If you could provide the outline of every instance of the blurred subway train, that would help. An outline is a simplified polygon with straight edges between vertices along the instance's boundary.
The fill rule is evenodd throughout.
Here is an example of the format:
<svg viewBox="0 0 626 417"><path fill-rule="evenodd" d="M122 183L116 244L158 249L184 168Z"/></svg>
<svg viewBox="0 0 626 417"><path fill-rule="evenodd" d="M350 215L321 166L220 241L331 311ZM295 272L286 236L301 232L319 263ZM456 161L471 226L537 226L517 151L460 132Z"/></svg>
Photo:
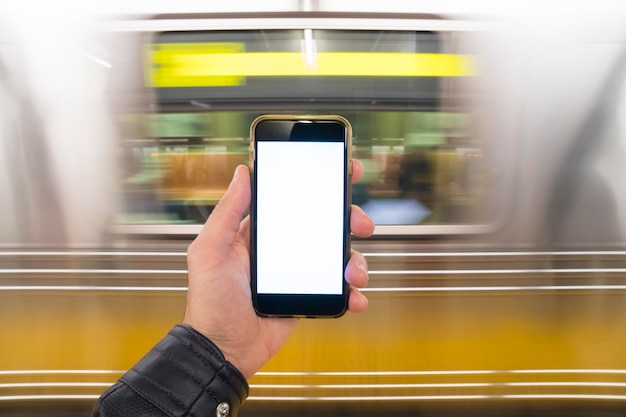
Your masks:
<svg viewBox="0 0 626 417"><path fill-rule="evenodd" d="M618 416L626 409L626 28L626 12L611 4L571 5L514 2L505 7L493 2L332 2L323 0L250 2L215 5L184 2L176 6L145 2L127 9L68 10L58 3L33 12L27 6L0 9L0 340L0 415L87 415L97 397L183 317L186 291L186 249L226 189L236 165L248 163L250 121L264 113L341 114L354 128L354 154L366 166L366 176L353 188L353 198L376 222L375 236L351 242L369 260L368 312L335 320L301 320L287 345L250 381L251 393L239 415L420 416Z"/></svg>

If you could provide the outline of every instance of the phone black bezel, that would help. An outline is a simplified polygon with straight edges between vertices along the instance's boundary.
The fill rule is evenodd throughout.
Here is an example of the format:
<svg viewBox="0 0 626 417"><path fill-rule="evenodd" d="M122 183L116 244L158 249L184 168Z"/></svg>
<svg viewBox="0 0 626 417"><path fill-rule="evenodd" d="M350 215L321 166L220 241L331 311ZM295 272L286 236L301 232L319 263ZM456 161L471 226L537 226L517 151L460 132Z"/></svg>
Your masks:
<svg viewBox="0 0 626 417"><path fill-rule="evenodd" d="M343 282L341 295L314 294L259 294L256 289L256 256L257 236L256 232L257 170L256 150L259 141L320 141L320 137L325 141L344 142L344 204L343 211L344 223L343 266L344 272L349 258L350 250L350 231L349 224L351 201L351 131L349 123L342 118L299 117L295 118L271 116L263 116L253 122L251 129L251 165L252 199L250 212L251 222L250 261L252 299L255 311L259 316L282 317L338 317L347 312L349 287L344 278L344 273L340 274Z"/></svg>

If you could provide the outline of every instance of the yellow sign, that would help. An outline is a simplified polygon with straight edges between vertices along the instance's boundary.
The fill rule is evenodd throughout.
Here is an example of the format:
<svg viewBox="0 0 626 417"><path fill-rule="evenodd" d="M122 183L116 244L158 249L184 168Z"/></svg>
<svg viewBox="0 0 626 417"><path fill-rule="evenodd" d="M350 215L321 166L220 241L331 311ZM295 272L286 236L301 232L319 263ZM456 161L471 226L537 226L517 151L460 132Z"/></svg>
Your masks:
<svg viewBox="0 0 626 417"><path fill-rule="evenodd" d="M235 86L245 84L245 77L240 74L219 74L209 68L201 72L197 72L193 75L189 74L189 63L181 63L181 57L191 61L213 57L213 61L219 60L223 55L238 55L245 52L245 44L224 42L225 43L171 43L153 44L149 46L147 57L148 64L146 73L147 85L155 87L183 87L206 86Z"/></svg>
<svg viewBox="0 0 626 417"><path fill-rule="evenodd" d="M343 76L362 77L447 77L472 76L476 72L473 57L467 55L426 53L366 52L324 52L315 54L313 61L300 52L243 52L244 45L235 43L186 43L184 44L155 44L151 46L149 61L149 84L154 87L188 87L242 85L247 77Z"/></svg>

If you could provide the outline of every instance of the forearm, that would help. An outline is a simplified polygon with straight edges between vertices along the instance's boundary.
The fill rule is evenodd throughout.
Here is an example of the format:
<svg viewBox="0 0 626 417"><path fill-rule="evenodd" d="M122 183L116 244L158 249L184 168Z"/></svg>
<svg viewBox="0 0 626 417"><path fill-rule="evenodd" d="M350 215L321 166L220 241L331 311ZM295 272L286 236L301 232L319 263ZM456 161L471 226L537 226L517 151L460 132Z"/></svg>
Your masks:
<svg viewBox="0 0 626 417"><path fill-rule="evenodd" d="M165 416L172 417L193 415L200 416L236 416L238 409L248 394L248 384L240 372L224 359L223 355L214 344L190 327L178 324L149 352L113 386L100 397L94 410L93 417L116 417Z"/></svg>

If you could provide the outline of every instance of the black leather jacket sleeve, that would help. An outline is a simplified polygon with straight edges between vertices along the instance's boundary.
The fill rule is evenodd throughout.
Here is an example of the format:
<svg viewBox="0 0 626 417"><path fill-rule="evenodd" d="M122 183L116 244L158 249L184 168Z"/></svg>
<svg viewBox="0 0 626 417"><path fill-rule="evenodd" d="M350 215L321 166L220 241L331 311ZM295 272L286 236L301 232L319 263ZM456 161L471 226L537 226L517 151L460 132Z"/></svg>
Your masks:
<svg viewBox="0 0 626 417"><path fill-rule="evenodd" d="M248 395L248 385L242 374L226 360L221 352L212 342L189 326L177 325L159 342L130 370L122 376L118 382L101 395L94 408L93 417L196 416L215 416L219 417L236 416L239 408Z"/></svg>

